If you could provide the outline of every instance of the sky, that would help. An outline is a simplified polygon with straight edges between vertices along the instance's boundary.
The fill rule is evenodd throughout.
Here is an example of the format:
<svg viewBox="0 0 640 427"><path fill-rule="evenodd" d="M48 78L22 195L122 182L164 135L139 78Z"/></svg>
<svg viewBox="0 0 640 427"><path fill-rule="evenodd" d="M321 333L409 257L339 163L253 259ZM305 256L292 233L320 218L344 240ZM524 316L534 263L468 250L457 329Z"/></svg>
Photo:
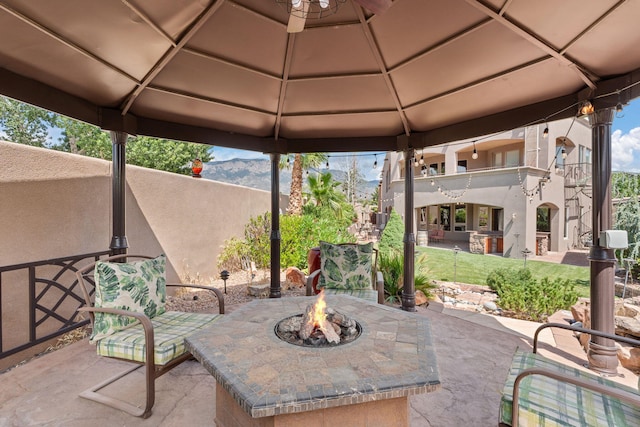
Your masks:
<svg viewBox="0 0 640 427"><path fill-rule="evenodd" d="M617 171L633 172L640 173L640 99L636 99L626 106L621 113L616 114L612 126L612 170ZM245 159L262 158L269 159L267 155L261 153L215 146L213 152L215 161L222 161L237 158ZM372 154L364 155L360 152L357 160L361 171L367 180L379 180L380 168L374 170L372 166L375 160ZM348 159L344 153L335 153L333 159L330 153L330 165L332 169L348 170ZM385 155L377 155L378 165L381 165Z"/></svg>

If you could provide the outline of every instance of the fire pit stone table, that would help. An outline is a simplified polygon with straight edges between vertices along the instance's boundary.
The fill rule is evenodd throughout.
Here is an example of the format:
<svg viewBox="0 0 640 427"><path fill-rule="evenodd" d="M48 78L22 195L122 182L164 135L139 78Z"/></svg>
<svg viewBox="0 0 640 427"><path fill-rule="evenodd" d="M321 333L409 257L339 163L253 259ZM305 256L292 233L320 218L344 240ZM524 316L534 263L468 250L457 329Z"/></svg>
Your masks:
<svg viewBox="0 0 640 427"><path fill-rule="evenodd" d="M334 347L309 348L290 344L277 337L274 328L280 320L303 312L316 297L298 297L256 300L224 316L212 326L187 338L187 348L217 380L216 395L216 426L221 427L254 426L290 426L297 425L320 426L351 425L406 426L409 422L408 395L436 391L441 386L428 318L349 296L327 296L326 305L355 319L361 326L361 335L352 342Z"/></svg>

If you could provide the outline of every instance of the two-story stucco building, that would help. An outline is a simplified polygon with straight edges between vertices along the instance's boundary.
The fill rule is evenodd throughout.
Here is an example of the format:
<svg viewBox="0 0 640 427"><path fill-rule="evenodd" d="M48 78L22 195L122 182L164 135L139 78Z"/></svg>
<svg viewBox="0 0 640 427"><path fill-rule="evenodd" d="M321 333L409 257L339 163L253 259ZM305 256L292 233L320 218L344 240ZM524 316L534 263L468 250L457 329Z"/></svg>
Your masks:
<svg viewBox="0 0 640 427"><path fill-rule="evenodd" d="M455 242L463 249L468 242L471 253L502 253L504 257L521 258L526 250L528 255L543 254L547 251L563 252L573 248L583 248L591 238L591 128L583 119L567 119L518 129L507 132L460 141L416 151L413 161L415 218L414 231L418 245L429 245L429 236L449 242ZM404 212L404 153L387 153L382 171L379 193L379 223L382 227L393 207L402 217Z"/></svg>

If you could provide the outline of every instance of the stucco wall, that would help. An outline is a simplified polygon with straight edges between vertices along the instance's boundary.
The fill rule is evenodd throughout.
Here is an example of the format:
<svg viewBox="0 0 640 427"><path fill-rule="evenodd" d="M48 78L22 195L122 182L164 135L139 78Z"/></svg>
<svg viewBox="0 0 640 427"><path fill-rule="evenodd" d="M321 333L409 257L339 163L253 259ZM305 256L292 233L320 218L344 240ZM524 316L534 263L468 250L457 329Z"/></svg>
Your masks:
<svg viewBox="0 0 640 427"><path fill-rule="evenodd" d="M111 162L76 155L0 141L0 266L5 266L108 250L112 235ZM244 228L250 217L271 210L270 192L132 166L127 166L126 205L126 231L130 254L166 254L168 258L168 280L174 282L188 274L192 277L199 275L205 283L218 274L216 262L226 239L243 236ZM4 351L28 341L28 278L26 270L16 273L5 273L2 277L2 341ZM51 332L60 327L59 322L51 322ZM66 280L71 283L75 278L71 273ZM74 313L75 307L71 303L69 310Z"/></svg>

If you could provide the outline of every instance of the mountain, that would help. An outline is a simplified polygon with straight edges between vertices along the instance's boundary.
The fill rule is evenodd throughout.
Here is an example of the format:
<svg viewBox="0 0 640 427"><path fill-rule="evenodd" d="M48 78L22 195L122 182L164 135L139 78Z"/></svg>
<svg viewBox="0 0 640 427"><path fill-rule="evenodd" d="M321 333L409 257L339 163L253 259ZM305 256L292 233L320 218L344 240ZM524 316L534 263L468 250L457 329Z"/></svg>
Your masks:
<svg viewBox="0 0 640 427"><path fill-rule="evenodd" d="M269 191L271 190L271 162L267 159L233 159L224 161L215 161L206 163L201 174L203 178ZM291 170L280 170L280 192L284 194L289 194L291 182ZM358 187L358 194L363 194L368 197L374 192L378 184L378 180L368 181L363 180ZM347 176L346 171L330 169L333 177L336 181L344 182Z"/></svg>

